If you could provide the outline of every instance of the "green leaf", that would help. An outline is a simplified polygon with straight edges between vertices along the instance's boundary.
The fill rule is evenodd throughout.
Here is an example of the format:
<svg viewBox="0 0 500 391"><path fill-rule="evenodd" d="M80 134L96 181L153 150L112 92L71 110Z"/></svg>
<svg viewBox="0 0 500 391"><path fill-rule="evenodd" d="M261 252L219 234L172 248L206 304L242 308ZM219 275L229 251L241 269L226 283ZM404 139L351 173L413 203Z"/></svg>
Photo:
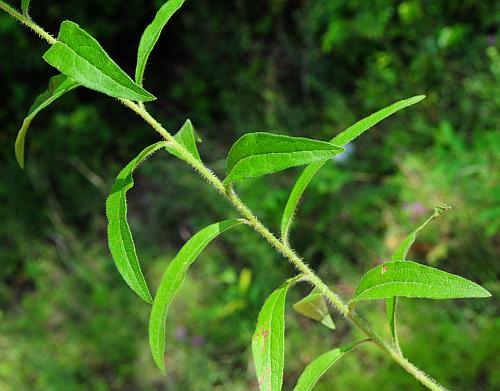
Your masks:
<svg viewBox="0 0 500 391"><path fill-rule="evenodd" d="M353 348L366 340L362 340L334 349L319 356L307 366L300 376L296 385L293 391L311 391L322 376L341 358Z"/></svg>
<svg viewBox="0 0 500 391"><path fill-rule="evenodd" d="M328 306L324 297L320 292L313 290L310 294L294 304L293 309L297 312L311 319L315 320L319 322L325 326L333 330L335 329L335 325L331 316L328 309Z"/></svg>
<svg viewBox="0 0 500 391"><path fill-rule="evenodd" d="M445 205L441 205L436 207L433 214L421 225L413 231L405 238L391 257L391 260L405 260L407 256L408 252L415 241L418 233L428 225L432 221L440 216L452 207Z"/></svg>
<svg viewBox="0 0 500 391"><path fill-rule="evenodd" d="M343 146L350 142L375 125L379 122L402 109L417 103L424 99L425 95L421 95L399 101L359 121L329 141L333 144ZM281 226L281 236L287 242L294 214L301 197L309 183L317 172L327 161L310 164L300 175L291 192L282 217Z"/></svg>
<svg viewBox="0 0 500 391"><path fill-rule="evenodd" d="M47 90L38 96L30 108L27 116L24 120L15 142L15 155L18 162L21 167L24 168L24 156L25 138L30 124L37 114L57 99L66 93L77 87L79 84L65 75L60 74L55 76L50 79Z"/></svg>
<svg viewBox="0 0 500 391"><path fill-rule="evenodd" d="M173 137L190 152L197 160L201 161L199 153L196 146L196 142L200 140L194 129L190 120L188 119L181 128ZM169 146L166 146L167 151L182 160L185 160L176 150Z"/></svg>
<svg viewBox="0 0 500 391"><path fill-rule="evenodd" d="M30 0L21 0L21 9L24 15L27 16L29 15Z"/></svg>
<svg viewBox="0 0 500 391"><path fill-rule="evenodd" d="M291 191L285 207L281 222L281 236L284 241L287 242L294 214L296 210L301 197L313 177L326 162L326 161L322 162L317 162L310 164L303 170Z"/></svg>
<svg viewBox="0 0 500 391"><path fill-rule="evenodd" d="M224 182L227 185L233 182L246 178L259 176L283 170L291 167L303 165L318 161L326 160L343 151L343 148L326 142L298 137L292 137L261 132L246 134L236 141L229 153L227 159L228 174Z"/></svg>
<svg viewBox="0 0 500 391"><path fill-rule="evenodd" d="M58 41L47 50L43 57L49 64L87 88L98 91L113 97L122 98L138 101L150 101L156 99L154 96L135 83L109 56L95 39L75 23L70 21L65 21L61 24Z"/></svg>
<svg viewBox="0 0 500 391"><path fill-rule="evenodd" d="M146 148L135 158L118 174L110 194L106 201L106 213L108 221L108 243L113 259L118 270L130 288L140 296L145 302L152 303L152 299L148 287L141 270L134 243L130 229L127 220L127 212L126 195L127 191L133 187L134 183L132 175L134 171L143 160L158 150L166 146L167 142L158 142Z"/></svg>
<svg viewBox="0 0 500 391"><path fill-rule="evenodd" d="M252 350L255 367L260 390L273 391L277 391L281 390L283 380L284 358L284 333L285 327L284 314L284 310L286 294L290 286L301 279L303 276L297 276L287 281L279 288L274 291L266 300L259 314L256 328L252 340Z"/></svg>
<svg viewBox="0 0 500 391"><path fill-rule="evenodd" d="M400 350L399 342L398 338L397 329L397 321L396 323L397 310L398 298L394 296L386 299L386 314L389 327L393 341L397 350Z"/></svg>
<svg viewBox="0 0 500 391"><path fill-rule="evenodd" d="M425 99L425 95L420 95L399 101L385 108L380 110L365 118L359 121L332 139L331 142L340 145L345 145L350 142L381 121L404 108L411 106Z"/></svg>
<svg viewBox="0 0 500 391"><path fill-rule="evenodd" d="M165 324L169 309L175 295L180 288L186 276L187 271L190 266L207 245L214 239L223 232L227 230L243 223L242 220L234 219L219 222L206 227L191 237L184 245L177 255L168 266L162 277L161 282L156 294L151 311L149 323L149 342L153 358L157 365L164 374L166 373L164 356L165 346Z"/></svg>
<svg viewBox="0 0 500 391"><path fill-rule="evenodd" d="M479 285L462 277L439 270L434 268L410 261L389 261L372 269L365 274L360 281L351 302L355 302L363 300L380 299L398 296L437 299L488 297L492 296L489 292Z"/></svg>
<svg viewBox="0 0 500 391"><path fill-rule="evenodd" d="M440 216L446 211L451 208L445 204L440 206L436 207L434 213L420 226L409 234L403 241L391 257L391 261L406 260L407 255L409 250L415 241L418 233L436 218ZM397 296L386 299L386 312L390 330L393 340L397 348L399 345L396 327Z"/></svg>
<svg viewBox="0 0 500 391"><path fill-rule="evenodd" d="M185 0L169 0L158 11L152 23L147 26L141 38L137 55L137 64L135 74L135 79L138 84L142 85L144 73L148 58L158 40L163 28L176 11L180 9Z"/></svg>

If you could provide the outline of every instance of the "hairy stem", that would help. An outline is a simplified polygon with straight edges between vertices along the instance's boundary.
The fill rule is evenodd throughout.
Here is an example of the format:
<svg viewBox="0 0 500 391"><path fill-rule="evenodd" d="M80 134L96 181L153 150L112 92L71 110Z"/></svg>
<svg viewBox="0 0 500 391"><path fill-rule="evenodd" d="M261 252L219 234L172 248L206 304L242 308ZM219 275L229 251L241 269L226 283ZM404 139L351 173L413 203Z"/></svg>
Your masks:
<svg viewBox="0 0 500 391"><path fill-rule="evenodd" d="M295 252L288 243L280 240L266 227L259 220L251 210L244 204L233 190L225 187L222 182L211 170L198 160L183 146L177 142L173 136L145 109L143 104L138 104L127 99L119 99L120 102L140 116L157 132L176 149L179 154L219 193L230 202L239 213L247 220L249 225L266 240L280 253L291 262L294 266L313 286L317 288L342 315L363 331L367 337L417 380L429 389L435 391L446 391L446 389L438 384L385 342L359 315L349 309L348 305L323 282L315 273ZM4 2L0 0L0 8L34 31L52 45L57 41L54 37L34 22Z"/></svg>
<svg viewBox="0 0 500 391"><path fill-rule="evenodd" d="M52 45L55 44L57 40L49 33L47 32L41 27L28 17L19 12L15 9L4 2L0 0L0 8L16 19L24 25L31 29L50 44Z"/></svg>

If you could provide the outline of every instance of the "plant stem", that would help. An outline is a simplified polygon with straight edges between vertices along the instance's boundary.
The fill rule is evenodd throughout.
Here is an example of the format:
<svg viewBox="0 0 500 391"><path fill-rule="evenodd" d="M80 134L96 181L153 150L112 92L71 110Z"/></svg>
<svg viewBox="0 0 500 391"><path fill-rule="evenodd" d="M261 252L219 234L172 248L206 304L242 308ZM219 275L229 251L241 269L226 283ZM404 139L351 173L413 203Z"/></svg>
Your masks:
<svg viewBox="0 0 500 391"><path fill-rule="evenodd" d="M313 286L317 288L342 315L351 321L359 328L381 349L416 379L430 390L437 391L447 391L444 387L440 386L431 378L382 340L360 316L350 311L347 304L326 285L315 273L295 252L290 246L281 241L261 223L251 210L242 202L234 191L227 189L215 174L201 162L192 156L182 145L177 142L169 132L144 109L132 102L121 98L121 102L142 117L145 121L177 150L195 170L199 172L213 187L231 203L253 228L294 265L297 270L302 273Z"/></svg>
<svg viewBox="0 0 500 391"><path fill-rule="evenodd" d="M7 4L3 1L0 0L0 9L2 9L23 24L31 29L50 44L52 45L56 43L57 41L51 34L47 32L30 18L17 11L17 10Z"/></svg>
<svg viewBox="0 0 500 391"><path fill-rule="evenodd" d="M143 104L138 104L126 99L119 99L119 101L143 118L148 124L176 149L179 154L210 184L213 188L230 202L234 207L248 222L250 226L273 246L279 252L292 263L297 270L315 287L319 290L340 313L364 332L366 336L417 380L429 389L435 391L446 391L446 389L439 385L433 380L385 342L372 329L366 322L353 311L349 309L347 304L324 283L315 273L295 252L286 242L280 240L265 226L259 220L251 210L244 204L233 190L225 187L222 182L211 170L198 160L182 145L145 109ZM52 45L56 43L56 39L33 21L4 2L0 0L0 8L34 31Z"/></svg>

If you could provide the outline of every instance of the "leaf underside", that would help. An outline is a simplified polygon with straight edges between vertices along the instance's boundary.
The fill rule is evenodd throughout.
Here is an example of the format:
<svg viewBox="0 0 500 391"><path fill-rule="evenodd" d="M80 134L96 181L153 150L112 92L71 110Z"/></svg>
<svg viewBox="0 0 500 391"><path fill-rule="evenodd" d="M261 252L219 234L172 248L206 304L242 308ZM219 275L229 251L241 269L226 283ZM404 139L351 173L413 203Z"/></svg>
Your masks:
<svg viewBox="0 0 500 391"><path fill-rule="evenodd" d="M395 296L399 296L419 298L442 299L484 297L492 296L489 292L479 285L462 277L411 261L389 261L372 269L365 274L360 281L351 302L366 300L389 298Z"/></svg>
<svg viewBox="0 0 500 391"><path fill-rule="evenodd" d="M402 109L417 103L424 99L425 95L419 95L403 100L397 102L359 121L329 141L336 145L344 146L381 121ZM296 210L301 197L310 182L316 173L326 162L326 161L311 164L303 170L291 191L285 207L281 222L281 235L283 239L287 240L291 226L294 214Z"/></svg>
<svg viewBox="0 0 500 391"><path fill-rule="evenodd" d="M154 96L135 83L109 56L95 39L75 23L70 21L65 21L61 24L58 41L45 52L43 58L62 73L86 87L103 93L112 97L128 99L136 101L150 101L156 99Z"/></svg>
<svg viewBox="0 0 500 391"><path fill-rule="evenodd" d="M199 161L201 160L196 144L199 139L190 120L188 118L185 122L181 128L173 137L182 145ZM182 160L186 159L173 148L168 145L166 148L168 152L172 154Z"/></svg>
<svg viewBox="0 0 500 391"><path fill-rule="evenodd" d="M319 322L324 325L324 326L333 330L335 329L335 325L331 316L329 312L327 303L323 295L319 292L314 291L310 293L310 294L294 304L293 307L294 310L302 315Z"/></svg>
<svg viewBox="0 0 500 391"><path fill-rule="evenodd" d="M32 121L39 112L50 105L53 102L66 93L77 87L79 84L65 75L60 74L52 77L50 79L47 90L38 96L30 108L27 116L24 120L21 128L18 133L15 143L15 155L19 165L24 169L24 160L25 142L26 134Z"/></svg>
<svg viewBox="0 0 500 391"><path fill-rule="evenodd" d="M162 31L166 24L177 10L179 10L185 1L186 0L169 0L161 7L155 16L154 20L147 26L141 37L137 55L137 62L135 74L135 79L138 84L142 85L145 69L149 56L158 40Z"/></svg>
<svg viewBox="0 0 500 391"><path fill-rule="evenodd" d="M134 183L132 175L134 171L141 162L156 151L166 146L168 142L158 142L146 148L135 158L118 174L110 194L106 201L106 213L108 221L108 243L113 259L118 270L130 288L140 296L145 301L150 304L153 301L146 282L142 273L131 232L127 220L127 214L126 193L133 187Z"/></svg>
<svg viewBox="0 0 500 391"><path fill-rule="evenodd" d="M245 178L255 177L280 171L292 167L308 164L317 161L322 161L327 160L344 150L343 148L326 142L299 137L292 137L262 132L246 134L236 141L229 153L227 159L228 174L224 181L226 185Z"/></svg>
<svg viewBox="0 0 500 391"><path fill-rule="evenodd" d="M155 362L164 375L166 373L164 351L165 353L165 324L170 306L176 294L185 279L187 271L190 266L207 245L214 239L223 232L236 226L242 224L242 220L234 219L219 222L208 226L198 232L189 239L168 266L163 275L152 306L149 323L149 340L151 352Z"/></svg>

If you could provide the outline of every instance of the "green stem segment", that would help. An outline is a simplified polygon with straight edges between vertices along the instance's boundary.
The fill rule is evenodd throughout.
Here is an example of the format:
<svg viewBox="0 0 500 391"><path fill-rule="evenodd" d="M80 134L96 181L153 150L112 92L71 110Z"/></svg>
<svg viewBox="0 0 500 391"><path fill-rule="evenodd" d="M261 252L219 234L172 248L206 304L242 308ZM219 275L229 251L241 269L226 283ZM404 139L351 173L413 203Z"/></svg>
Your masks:
<svg viewBox="0 0 500 391"><path fill-rule="evenodd" d="M402 367L426 387L434 391L446 391L443 387L438 384L385 342L371 328L365 321L354 312L350 311L346 303L327 286L314 272L294 251L290 246L281 241L263 225L250 209L243 203L232 189L228 189L212 171L188 152L183 146L176 141L170 133L143 108L131 101L124 99L119 99L123 104L135 112L166 140L172 143L172 147L197 171L223 196L231 203L253 228L294 265L297 270L302 273L309 282L318 289L343 316L350 320L357 326L380 348L384 351Z"/></svg>
<svg viewBox="0 0 500 391"><path fill-rule="evenodd" d="M55 44L57 40L51 34L47 32L28 17L19 12L15 9L4 2L0 0L0 8L16 19L23 24L28 27L44 39L51 45Z"/></svg>
<svg viewBox="0 0 500 391"><path fill-rule="evenodd" d="M439 385L433 380L385 342L372 329L363 319L349 309L347 304L324 283L315 273L295 252L288 244L280 240L265 226L259 220L254 214L238 197L234 190L226 188L220 179L207 167L180 144L175 139L156 119L149 114L143 106L126 99L119 99L119 101L136 113L167 141L171 143L172 147L204 178L214 187L216 191L228 200L247 221L249 225L272 245L279 252L292 263L297 270L315 287L319 290L340 313L362 330L367 337L423 385L434 391L446 391L446 389ZM0 8L34 31L50 44L54 44L56 39L31 20L0 0Z"/></svg>

